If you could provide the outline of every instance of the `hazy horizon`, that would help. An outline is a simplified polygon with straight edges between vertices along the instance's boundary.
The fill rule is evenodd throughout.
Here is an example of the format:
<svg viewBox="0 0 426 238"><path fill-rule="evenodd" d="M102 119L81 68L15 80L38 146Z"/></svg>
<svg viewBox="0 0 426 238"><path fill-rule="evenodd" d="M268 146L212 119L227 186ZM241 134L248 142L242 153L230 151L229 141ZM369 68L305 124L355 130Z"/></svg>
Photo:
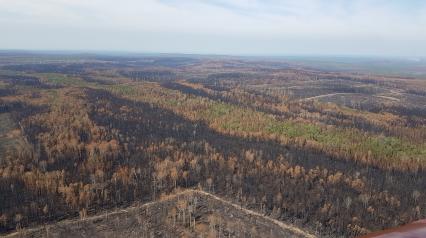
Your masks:
<svg viewBox="0 0 426 238"><path fill-rule="evenodd" d="M240 53L242 54L222 53L205 53L169 52L161 52L137 50L106 50L98 49L100 50L84 49L51 49L9 48L11 49L4 48L0 48L0 54L20 54L24 55L28 54L41 55L83 55L128 57L126 56L136 57L140 56L142 57L149 56L168 57L172 56L183 57L224 57L270 59L272 60L277 59L311 59L309 60L321 59L328 60L326 59L335 60L341 59L344 60L381 60L379 59L388 60L419 61L426 61L426 56L386 55L362 54L296 54L298 53L290 54L248 54Z"/></svg>
<svg viewBox="0 0 426 238"><path fill-rule="evenodd" d="M253 0L191 0L187 1L167 0L125 0L118 3L111 0L102 1L64 0L0 0L0 26L3 32L0 42L0 49L10 50L77 51L92 51L156 53L202 54L249 56L352 56L397 57L426 57L426 2L418 0L411 1L395 0L390 1L380 0L329 1L321 0L283 1L269 0L265 1Z"/></svg>

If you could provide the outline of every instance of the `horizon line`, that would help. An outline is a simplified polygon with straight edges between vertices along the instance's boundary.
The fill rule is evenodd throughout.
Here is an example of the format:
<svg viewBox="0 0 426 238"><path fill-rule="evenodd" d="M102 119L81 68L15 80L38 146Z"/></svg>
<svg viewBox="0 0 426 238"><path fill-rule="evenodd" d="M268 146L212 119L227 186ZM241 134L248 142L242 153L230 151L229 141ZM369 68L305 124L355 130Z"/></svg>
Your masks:
<svg viewBox="0 0 426 238"><path fill-rule="evenodd" d="M44 54L48 55L53 54L58 55L63 54L67 55L76 54L85 55L83 54L124 56L129 55L154 55L165 56L169 55L207 57L219 57L254 58L296 58L300 57L315 58L355 58L362 59L360 58L370 59L374 58L391 59L403 59L410 60L408 59L426 60L426 56L393 55L369 54L355 54L351 53L345 54L278 54L231 54L192 52L154 52L139 50L102 50L80 49L18 49L8 49L0 48L0 53L8 52L21 53Z"/></svg>

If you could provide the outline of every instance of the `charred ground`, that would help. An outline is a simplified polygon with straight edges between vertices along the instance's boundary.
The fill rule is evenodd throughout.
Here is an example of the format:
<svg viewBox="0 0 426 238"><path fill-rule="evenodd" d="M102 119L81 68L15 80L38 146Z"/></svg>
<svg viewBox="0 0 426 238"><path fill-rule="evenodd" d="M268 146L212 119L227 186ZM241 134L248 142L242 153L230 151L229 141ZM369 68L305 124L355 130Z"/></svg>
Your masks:
<svg viewBox="0 0 426 238"><path fill-rule="evenodd" d="M180 188L188 189L196 187L279 221L291 223L322 236L355 236L409 222L425 217L426 157L426 80L421 78L338 72L293 67L288 63L230 58L200 57L130 57L82 56L65 57L40 55L37 63L28 61L25 57L13 57L2 55L0 69L0 209L0 230L5 233L15 230L77 216L84 218L101 210L127 206L136 202L151 202ZM149 232L170 232L156 223ZM170 208L157 215L165 220ZM267 229L261 224L256 229ZM189 230L184 227L181 235Z"/></svg>

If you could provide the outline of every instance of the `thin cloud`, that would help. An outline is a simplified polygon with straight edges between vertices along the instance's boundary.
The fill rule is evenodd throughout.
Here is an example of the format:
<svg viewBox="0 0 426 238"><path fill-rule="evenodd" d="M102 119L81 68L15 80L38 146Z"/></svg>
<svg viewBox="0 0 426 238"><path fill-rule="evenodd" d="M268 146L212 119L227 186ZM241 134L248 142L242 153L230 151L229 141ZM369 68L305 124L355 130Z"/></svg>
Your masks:
<svg viewBox="0 0 426 238"><path fill-rule="evenodd" d="M328 54L346 54L358 53L411 55L416 54L426 54L426 47L418 42L426 41L426 5L424 1L384 0L301 0L297 1L283 0L188 0L184 1L174 0L123 0L119 2L111 0L0 0L0 26L9 35L0 39L0 48L27 48L18 38L25 37L34 41L30 44L39 48L50 48L52 39L63 41L55 43L59 47L74 49L95 47L90 39L96 32L109 39L100 39L106 48L118 50L122 49L140 51L183 51L232 54L236 52L263 54L290 54L310 52ZM24 33L21 29L31 29L31 32L49 32L47 36ZM56 30L67 36L69 40L56 36L51 36ZM127 36L128 42L125 46L120 45ZM165 44L161 37L166 37L170 43Z"/></svg>

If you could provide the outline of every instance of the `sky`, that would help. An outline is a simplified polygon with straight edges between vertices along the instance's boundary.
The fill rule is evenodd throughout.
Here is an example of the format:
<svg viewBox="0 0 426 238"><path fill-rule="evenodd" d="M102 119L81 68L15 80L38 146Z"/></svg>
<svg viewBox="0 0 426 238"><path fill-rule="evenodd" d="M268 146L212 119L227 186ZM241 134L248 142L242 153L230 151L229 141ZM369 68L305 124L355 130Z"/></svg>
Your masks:
<svg viewBox="0 0 426 238"><path fill-rule="evenodd" d="M422 0L118 0L0 0L0 49L55 50L106 51L118 51L148 53L176 53L277 56L302 55L385 56L426 57L426 1Z"/></svg>

